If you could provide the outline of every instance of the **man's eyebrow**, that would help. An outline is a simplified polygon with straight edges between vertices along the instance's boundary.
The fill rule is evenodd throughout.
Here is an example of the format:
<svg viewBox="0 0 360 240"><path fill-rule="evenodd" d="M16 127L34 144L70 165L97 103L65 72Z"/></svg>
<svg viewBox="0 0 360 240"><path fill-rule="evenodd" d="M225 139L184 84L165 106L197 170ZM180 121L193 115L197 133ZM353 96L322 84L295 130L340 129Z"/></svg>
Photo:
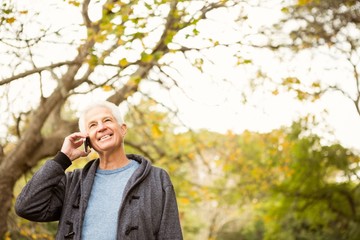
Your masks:
<svg viewBox="0 0 360 240"><path fill-rule="evenodd" d="M111 115L107 115L103 117L99 120L109 119L107 118L115 119L115 117ZM92 123L96 123L98 121L96 120L92 120L88 122L88 124Z"/></svg>
<svg viewBox="0 0 360 240"><path fill-rule="evenodd" d="M89 125L93 123L97 123L96 122L95 120L92 120L88 122L87 125Z"/></svg>

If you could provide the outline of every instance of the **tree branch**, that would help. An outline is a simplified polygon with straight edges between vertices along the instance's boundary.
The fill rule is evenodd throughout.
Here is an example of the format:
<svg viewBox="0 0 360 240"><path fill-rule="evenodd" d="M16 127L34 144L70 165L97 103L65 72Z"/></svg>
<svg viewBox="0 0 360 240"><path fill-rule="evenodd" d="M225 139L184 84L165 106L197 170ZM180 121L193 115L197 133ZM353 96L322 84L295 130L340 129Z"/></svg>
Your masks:
<svg viewBox="0 0 360 240"><path fill-rule="evenodd" d="M61 62L57 63L42 67L40 67L30 70L24 72L2 80L0 82L0 86L6 84L7 84L15 80L19 80L20 79L31 75L37 73L39 73L46 70L55 68L60 67L66 65L72 65L77 64L73 61L64 61L66 62Z"/></svg>

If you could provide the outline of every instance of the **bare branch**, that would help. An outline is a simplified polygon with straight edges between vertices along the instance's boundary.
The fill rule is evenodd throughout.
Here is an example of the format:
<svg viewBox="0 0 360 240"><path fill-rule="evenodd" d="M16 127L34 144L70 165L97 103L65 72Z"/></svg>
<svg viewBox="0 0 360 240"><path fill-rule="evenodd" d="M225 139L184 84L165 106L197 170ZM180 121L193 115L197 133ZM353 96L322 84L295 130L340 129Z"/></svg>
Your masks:
<svg viewBox="0 0 360 240"><path fill-rule="evenodd" d="M135 149L141 153L148 159L153 162L156 160L152 158L152 154L145 150L142 144L137 144L131 141L129 141L125 139L124 142L127 145Z"/></svg>
<svg viewBox="0 0 360 240"><path fill-rule="evenodd" d="M18 80L25 77L29 76L33 74L42 72L43 71L59 67L66 65L72 65L77 64L73 61L64 61L66 62L61 62L57 63L42 67L40 67L26 71L17 75L4 79L0 81L0 86L6 84L7 84L15 80Z"/></svg>
<svg viewBox="0 0 360 240"><path fill-rule="evenodd" d="M130 96L137 91L140 81L146 77L149 73L150 69L153 67L154 63L152 62L145 65L139 66L139 67L136 72L132 74L129 81L118 91L113 95L108 98L108 101L112 102L118 105L119 104L123 101L129 96Z"/></svg>
<svg viewBox="0 0 360 240"><path fill-rule="evenodd" d="M82 5L82 12L81 10L82 15L85 25L87 28L91 28L91 25L92 23L89 17L88 12L88 8L90 1L91 0L85 0Z"/></svg>

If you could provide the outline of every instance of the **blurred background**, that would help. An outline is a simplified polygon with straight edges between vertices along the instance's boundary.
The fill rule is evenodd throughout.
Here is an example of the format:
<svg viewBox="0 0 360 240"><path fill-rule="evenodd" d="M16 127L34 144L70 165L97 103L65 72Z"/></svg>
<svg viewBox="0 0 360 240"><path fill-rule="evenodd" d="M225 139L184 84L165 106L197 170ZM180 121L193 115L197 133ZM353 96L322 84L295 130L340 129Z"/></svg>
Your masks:
<svg viewBox="0 0 360 240"><path fill-rule="evenodd" d="M203 0L194 1L180 0L34 0L30 1L2 0L0 10L0 239L54 239L58 223L34 223L17 217L13 209L14 200L24 185L39 167L58 152L65 136L77 130L78 111L85 105L95 100L108 100L120 106L129 129L125 142L127 152L141 154L170 173L176 192L185 240L351 240L360 239L360 164L360 2L356 0L261 0L257 1ZM88 158L77 160L69 170L82 167L88 160L97 157L94 152Z"/></svg>

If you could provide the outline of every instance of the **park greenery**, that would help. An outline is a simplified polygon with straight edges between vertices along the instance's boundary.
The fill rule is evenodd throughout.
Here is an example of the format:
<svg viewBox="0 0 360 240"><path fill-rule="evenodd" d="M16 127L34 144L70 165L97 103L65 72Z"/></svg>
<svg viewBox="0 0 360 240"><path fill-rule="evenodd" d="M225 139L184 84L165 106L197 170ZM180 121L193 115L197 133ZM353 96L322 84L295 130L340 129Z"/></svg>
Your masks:
<svg viewBox="0 0 360 240"><path fill-rule="evenodd" d="M122 107L129 130L125 140L126 151L141 154L170 173L176 191L184 239L233 240L354 240L360 238L360 151L343 146L324 121L326 110L320 114L305 112L290 124L265 132L247 130L237 133L229 129L225 134L205 129L193 129L182 122L177 105L162 96L175 91L186 93L185 85L195 83L196 79L185 79L181 74L190 68L203 75L213 62L211 51L231 50L235 68L251 69L247 80L240 76L242 83L239 93L244 100L238 104L252 104L252 96L262 94L280 95L288 94L306 107L314 105L330 94L336 93L348 100L349 106L360 116L360 41L360 2L352 0L313 0L279 1L273 6L272 1L210 0L189 1L183 0L138 0L134 1L90 0L51 0L48 6L59 15L49 19L42 16L47 9L26 8L16 0L4 0L0 9L0 48L1 56L0 95L1 123L0 155L0 239L54 239L57 223L35 223L17 217L13 208L15 197L38 168L59 150L65 136L77 130L76 116L79 104L95 96L108 100ZM297 75L296 71L284 69L285 75L280 78L275 77L251 55L251 51L271 53L280 65L302 54L311 56L307 62L301 62L295 67L312 66L307 74ZM279 9L280 17L271 25L262 26L253 30L249 17L250 9L275 6ZM232 20L234 34L224 37L220 28L213 28L210 35L204 28L226 17ZM317 65L319 52L343 63L332 67ZM69 171L83 166L89 159L85 158L74 162ZM342 71L344 78L334 80L326 77ZM229 83L228 78L214 80L220 85ZM322 71L315 78L312 71ZM68 18L76 19L69 25Z"/></svg>

